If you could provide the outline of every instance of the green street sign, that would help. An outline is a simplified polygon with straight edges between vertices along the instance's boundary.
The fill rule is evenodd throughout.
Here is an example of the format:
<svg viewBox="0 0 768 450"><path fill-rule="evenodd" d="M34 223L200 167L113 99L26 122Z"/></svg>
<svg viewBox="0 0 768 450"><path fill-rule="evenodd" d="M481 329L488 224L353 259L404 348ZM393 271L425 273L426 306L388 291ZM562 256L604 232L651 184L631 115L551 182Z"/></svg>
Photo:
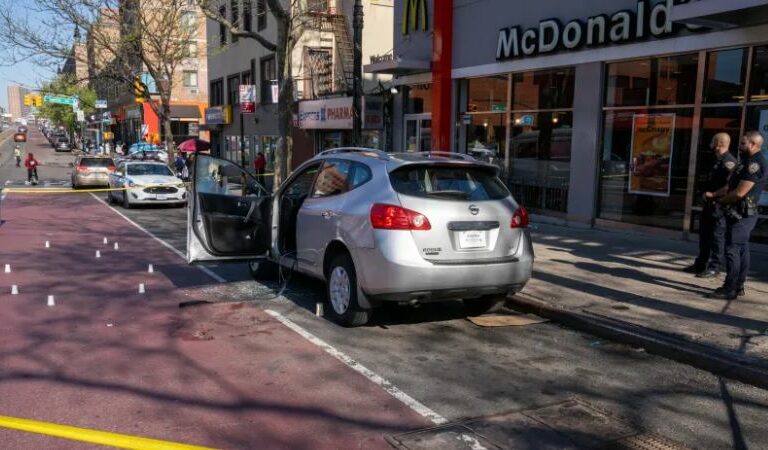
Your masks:
<svg viewBox="0 0 768 450"><path fill-rule="evenodd" d="M46 95L44 98L44 102L48 103L68 105L72 106L76 105L79 101L77 97L67 97L53 96Z"/></svg>
<svg viewBox="0 0 768 450"><path fill-rule="evenodd" d="M491 107L491 111L496 112L502 112L506 110L506 104L493 104Z"/></svg>

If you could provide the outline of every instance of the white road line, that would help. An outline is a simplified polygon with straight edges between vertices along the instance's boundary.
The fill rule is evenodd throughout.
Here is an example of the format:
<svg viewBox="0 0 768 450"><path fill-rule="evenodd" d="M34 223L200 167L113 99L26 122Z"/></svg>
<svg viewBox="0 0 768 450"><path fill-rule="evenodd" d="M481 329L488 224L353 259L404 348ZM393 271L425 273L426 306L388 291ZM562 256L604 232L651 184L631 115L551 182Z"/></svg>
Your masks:
<svg viewBox="0 0 768 450"><path fill-rule="evenodd" d="M186 262L186 255L181 252L154 234L135 222L119 211L109 205L95 194L90 193L90 195L109 209L117 214L132 225L148 235L161 244L170 250ZM219 283L225 283L226 280L206 267L200 266L194 266Z"/></svg>
<svg viewBox="0 0 768 450"><path fill-rule="evenodd" d="M448 423L447 419L408 395L395 386L390 382L372 371L345 354L306 330L278 312L271 310L265 310L268 314L295 332L354 370L359 373L422 416L428 419L438 425Z"/></svg>

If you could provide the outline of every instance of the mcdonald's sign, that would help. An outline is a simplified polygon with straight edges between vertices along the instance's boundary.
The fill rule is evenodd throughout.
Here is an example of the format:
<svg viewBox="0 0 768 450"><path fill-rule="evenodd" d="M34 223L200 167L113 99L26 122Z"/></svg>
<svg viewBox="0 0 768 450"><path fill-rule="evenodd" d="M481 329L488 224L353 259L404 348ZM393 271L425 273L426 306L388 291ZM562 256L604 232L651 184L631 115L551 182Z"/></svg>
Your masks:
<svg viewBox="0 0 768 450"><path fill-rule="evenodd" d="M404 0L404 3L402 17L402 34L407 35L411 30L416 31L418 30L427 31L428 27L427 8L427 0Z"/></svg>

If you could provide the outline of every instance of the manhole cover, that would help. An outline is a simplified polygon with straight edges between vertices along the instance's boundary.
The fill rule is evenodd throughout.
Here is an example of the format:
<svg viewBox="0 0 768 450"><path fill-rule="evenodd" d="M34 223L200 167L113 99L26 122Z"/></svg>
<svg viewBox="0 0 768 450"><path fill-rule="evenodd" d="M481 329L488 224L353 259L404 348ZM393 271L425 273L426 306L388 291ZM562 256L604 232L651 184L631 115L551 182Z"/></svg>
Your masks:
<svg viewBox="0 0 768 450"><path fill-rule="evenodd" d="M687 448L665 438L642 432L628 423L607 414L581 400L573 399L560 403L529 410L518 411L471 419L390 437L388 441L396 448L403 450L416 450L439 449L443 450L556 449L644 450L687 450Z"/></svg>

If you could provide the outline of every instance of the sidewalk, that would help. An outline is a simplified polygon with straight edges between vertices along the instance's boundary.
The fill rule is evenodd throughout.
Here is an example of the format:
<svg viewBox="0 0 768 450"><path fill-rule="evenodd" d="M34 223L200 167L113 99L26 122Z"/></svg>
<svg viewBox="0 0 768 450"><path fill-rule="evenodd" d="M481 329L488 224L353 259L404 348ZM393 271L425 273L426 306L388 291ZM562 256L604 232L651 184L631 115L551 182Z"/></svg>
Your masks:
<svg viewBox="0 0 768 450"><path fill-rule="evenodd" d="M750 383L768 388L768 254L753 250L750 277L747 283L747 295L734 301L708 299L704 295L722 284L722 278L702 280L680 270L691 263L697 251L697 243L616 232L575 229L551 225L537 224L534 233L536 259L533 278L526 288L511 301L511 306L531 310L555 320L600 336L643 347L648 351Z"/></svg>

